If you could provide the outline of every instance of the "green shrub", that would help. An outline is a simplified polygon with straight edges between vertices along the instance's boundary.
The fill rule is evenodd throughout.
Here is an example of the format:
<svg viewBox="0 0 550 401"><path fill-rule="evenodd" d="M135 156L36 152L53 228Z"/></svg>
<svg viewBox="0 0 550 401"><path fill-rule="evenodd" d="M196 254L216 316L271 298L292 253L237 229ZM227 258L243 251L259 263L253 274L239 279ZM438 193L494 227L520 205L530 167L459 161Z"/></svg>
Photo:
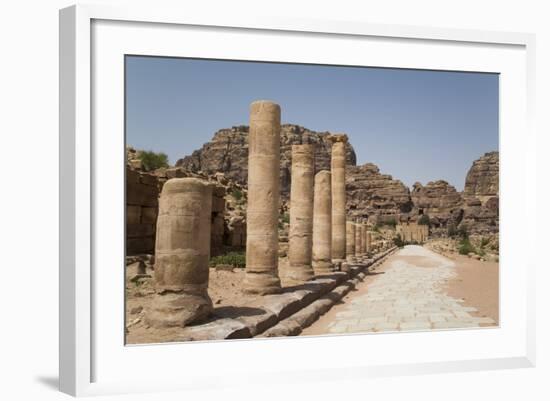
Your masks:
<svg viewBox="0 0 550 401"><path fill-rule="evenodd" d="M471 243L468 238L465 238L460 241L458 249L459 254L463 255L467 255L470 253L476 253L475 249Z"/></svg>
<svg viewBox="0 0 550 401"><path fill-rule="evenodd" d="M164 153L156 153L152 151L140 151L138 154L138 158L141 160L143 169L146 171L151 171L159 168L163 168L169 167L168 160L168 156Z"/></svg>
<svg viewBox="0 0 550 401"><path fill-rule="evenodd" d="M231 265L237 267L244 268L246 265L246 257L244 252L229 252L229 253L222 255L215 256L210 259L210 266L214 266L224 264Z"/></svg>
<svg viewBox="0 0 550 401"><path fill-rule="evenodd" d="M489 238L485 237L484 236L481 240L480 247L483 248L488 245L490 241Z"/></svg>
<svg viewBox="0 0 550 401"><path fill-rule="evenodd" d="M290 223L290 217L289 213L284 213L281 218L281 221L284 223Z"/></svg>
<svg viewBox="0 0 550 401"><path fill-rule="evenodd" d="M421 225L425 225L430 226L430 219L428 215L424 214L418 219L418 224Z"/></svg>
<svg viewBox="0 0 550 401"><path fill-rule="evenodd" d="M384 224L388 226L390 226L394 228L396 227L397 223L397 221L393 218L388 220L384 223Z"/></svg>
<svg viewBox="0 0 550 401"><path fill-rule="evenodd" d="M243 197L243 193L242 191L238 189L234 189L231 193L231 195L236 199L234 200L240 201Z"/></svg>

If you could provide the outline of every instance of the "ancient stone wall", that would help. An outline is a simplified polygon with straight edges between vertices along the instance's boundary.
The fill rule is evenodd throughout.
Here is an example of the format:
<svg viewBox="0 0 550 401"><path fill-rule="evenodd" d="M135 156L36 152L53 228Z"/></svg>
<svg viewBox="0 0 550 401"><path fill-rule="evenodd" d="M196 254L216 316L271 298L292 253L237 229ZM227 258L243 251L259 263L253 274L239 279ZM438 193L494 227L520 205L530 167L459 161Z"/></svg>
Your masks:
<svg viewBox="0 0 550 401"><path fill-rule="evenodd" d="M410 222L396 225L396 232L400 237L402 241L409 243L421 243L425 242L428 238L429 234L429 229L428 225L418 224L414 222Z"/></svg>
<svg viewBox="0 0 550 401"><path fill-rule="evenodd" d="M162 169L152 172L144 172L136 170L128 166L127 170L126 199L127 217L126 232L126 256L132 256L142 254L153 254L155 247L155 235L158 210L158 198L165 182L172 178L181 178L190 177L190 174L178 168ZM233 207L227 207L225 198L227 194L226 186L210 177L210 181L213 182L212 199L211 231L211 257L224 253L227 249L236 250L244 248L246 244L246 226L244 214L240 215ZM209 177L194 177L204 179Z"/></svg>
<svg viewBox="0 0 550 401"><path fill-rule="evenodd" d="M156 176L138 171L127 167L126 172L126 252L127 256L141 254L153 254L155 245L155 235L158 210L159 182Z"/></svg>

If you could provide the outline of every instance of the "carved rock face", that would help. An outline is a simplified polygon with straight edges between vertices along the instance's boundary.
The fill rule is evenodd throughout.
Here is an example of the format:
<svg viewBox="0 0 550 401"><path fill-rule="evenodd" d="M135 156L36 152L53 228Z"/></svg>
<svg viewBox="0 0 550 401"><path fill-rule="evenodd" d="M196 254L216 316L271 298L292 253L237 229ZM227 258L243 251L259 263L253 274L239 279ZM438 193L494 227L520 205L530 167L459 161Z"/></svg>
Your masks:
<svg viewBox="0 0 550 401"><path fill-rule="evenodd" d="M216 132L211 141L203 145L201 149L194 151L191 155L177 161L175 166L180 166L187 170L195 172L201 171L207 174L213 174L217 172L223 172L226 177L242 185L246 185L248 170L248 126L237 126L229 129L222 129ZM315 173L324 170L330 170L331 150L332 143L328 132L316 132L297 125L282 124L280 142L281 147L280 160L280 190L283 197L288 198L290 192L291 170L291 150L293 144L315 144ZM357 163L354 149L350 144L346 142L346 164L353 166Z"/></svg>
<svg viewBox="0 0 550 401"><path fill-rule="evenodd" d="M442 179L437 181L429 182L425 187L419 183L415 183L411 193L411 197L414 204L414 211L419 215L428 215L432 221L436 226L445 225L449 222L459 223L455 220L460 216L459 210L463 207L463 199L460 193L451 185Z"/></svg>

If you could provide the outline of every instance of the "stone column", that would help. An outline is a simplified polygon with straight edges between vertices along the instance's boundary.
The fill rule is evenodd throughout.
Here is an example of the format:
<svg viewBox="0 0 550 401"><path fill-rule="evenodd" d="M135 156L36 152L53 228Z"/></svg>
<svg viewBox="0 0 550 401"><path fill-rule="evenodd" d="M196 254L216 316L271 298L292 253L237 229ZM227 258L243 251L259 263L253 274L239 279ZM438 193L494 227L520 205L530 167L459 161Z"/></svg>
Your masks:
<svg viewBox="0 0 550 401"><path fill-rule="evenodd" d="M337 262L346 259L346 200L345 176L346 168L346 154L345 145L348 137L344 134L330 135L332 143L331 162L332 183L331 181L332 195L332 259Z"/></svg>
<svg viewBox="0 0 550 401"><path fill-rule="evenodd" d="M278 274L278 215L280 196L279 188L280 170L280 106L270 101L254 101L250 107L249 149L248 162L248 195L247 218L246 267L245 279L243 283L244 291L249 293L266 294L278 292L281 286Z"/></svg>
<svg viewBox="0 0 550 401"><path fill-rule="evenodd" d="M361 224L359 219L355 225L355 240L354 238L355 244L355 256L358 256L362 254L361 247L362 237Z"/></svg>
<svg viewBox="0 0 550 401"><path fill-rule="evenodd" d="M324 274L334 271L331 260L332 224L332 219L331 212L332 208L331 191L331 172L324 170L319 172L315 175L314 188L313 227L313 247L312 249L313 267L315 274Z"/></svg>
<svg viewBox="0 0 550 401"><path fill-rule="evenodd" d="M289 248L288 253L289 266L287 275L291 282L298 283L302 283L313 277L312 256L313 214L314 192L314 145L308 144L292 145L291 174L290 208Z"/></svg>
<svg viewBox="0 0 550 401"><path fill-rule="evenodd" d="M356 228L355 223L351 222L352 221L347 221L346 224L346 255L347 259L349 259L355 256L355 240Z"/></svg>
<svg viewBox="0 0 550 401"><path fill-rule="evenodd" d="M362 255L366 254L367 250L366 244L367 240L367 228L365 224L363 223L360 225L361 229L361 253Z"/></svg>
<svg viewBox="0 0 550 401"><path fill-rule="evenodd" d="M370 252L371 250L371 240L372 242L371 232L367 231L366 236L366 252Z"/></svg>
<svg viewBox="0 0 550 401"><path fill-rule="evenodd" d="M160 197L156 232L155 269L154 273L156 292L151 310L146 314L146 319L151 326L162 327L184 326L190 323L204 319L212 310L212 302L207 293L209 273L212 186L205 181L194 178L176 178L168 180L164 185Z"/></svg>

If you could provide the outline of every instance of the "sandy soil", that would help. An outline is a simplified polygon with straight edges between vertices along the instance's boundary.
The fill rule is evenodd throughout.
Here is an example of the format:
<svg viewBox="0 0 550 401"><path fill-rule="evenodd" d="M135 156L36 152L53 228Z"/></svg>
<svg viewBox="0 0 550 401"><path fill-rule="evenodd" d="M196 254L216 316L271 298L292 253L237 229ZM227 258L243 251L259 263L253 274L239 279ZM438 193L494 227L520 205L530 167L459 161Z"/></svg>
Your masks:
<svg viewBox="0 0 550 401"><path fill-rule="evenodd" d="M469 306L476 307L479 312L472 312L473 315L481 317L490 317L498 323L499 321L499 264L495 262L482 262L463 255L455 255L452 259L456 264L455 269L457 276L453 279L449 280L445 289L447 294L455 298L464 300L464 305Z"/></svg>
<svg viewBox="0 0 550 401"><path fill-rule="evenodd" d="M174 341L181 328L157 330L146 325L144 319L145 312L151 305L154 295L154 282L152 278L142 280L137 283L130 281L137 271L137 263L126 267L126 343L131 344L150 343ZM230 313L229 308L238 312L240 308L244 308L256 300L258 296L246 294L241 291L241 283L244 278L244 269L236 268L232 271L221 271L211 268L208 292L214 305L214 310L225 314ZM153 270L148 268L147 273L153 276Z"/></svg>

